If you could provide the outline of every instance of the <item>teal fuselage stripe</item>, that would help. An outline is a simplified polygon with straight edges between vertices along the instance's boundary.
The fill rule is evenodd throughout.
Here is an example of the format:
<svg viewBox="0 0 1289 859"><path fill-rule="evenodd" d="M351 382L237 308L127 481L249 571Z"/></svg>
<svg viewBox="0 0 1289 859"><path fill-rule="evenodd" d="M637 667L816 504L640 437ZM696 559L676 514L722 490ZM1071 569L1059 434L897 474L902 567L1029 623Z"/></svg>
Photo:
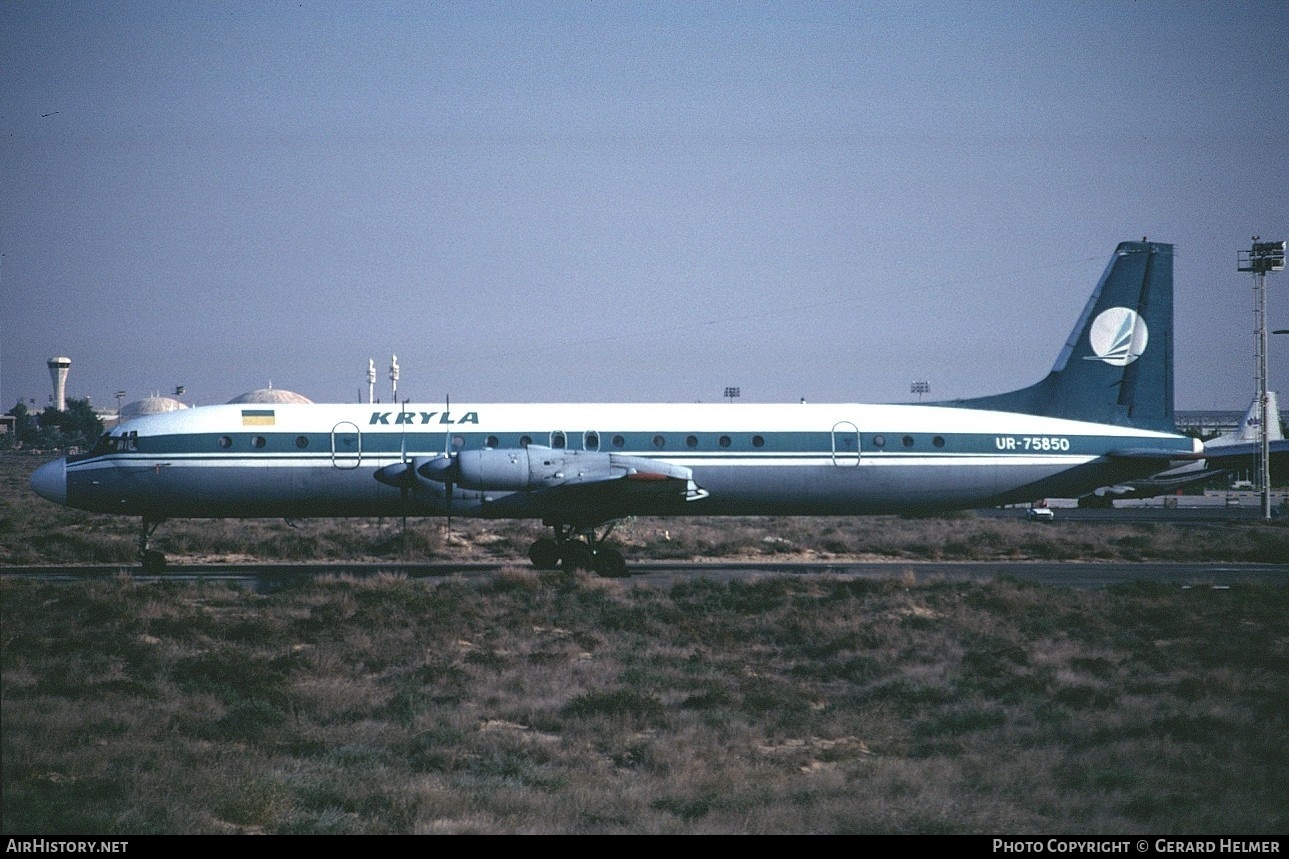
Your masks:
<svg viewBox="0 0 1289 859"><path fill-rule="evenodd" d="M360 445L363 457L399 457L405 449L420 456L444 450L444 432L324 433L265 432L261 431L140 436L130 454L158 456L205 454L213 458L259 456L276 459L333 456L333 437L336 455L355 455ZM925 455L1005 455L1026 456L1043 455L1100 456L1110 449L1142 446L1176 449L1180 454L1192 451L1188 439L1178 438L1084 435L1079 436L964 433L911 433L890 430L859 433L859 453L865 457ZM855 433L809 432L718 433L624 432L599 432L600 446L591 451L661 457L698 457L716 460L732 456L853 456ZM550 445L548 432L516 433L456 432L450 434L463 440L465 445L451 449L520 448L525 437L534 445ZM582 451L582 435L569 433L567 450ZM657 437L664 439L661 447L654 443ZM71 461L83 461L91 456L80 456Z"/></svg>

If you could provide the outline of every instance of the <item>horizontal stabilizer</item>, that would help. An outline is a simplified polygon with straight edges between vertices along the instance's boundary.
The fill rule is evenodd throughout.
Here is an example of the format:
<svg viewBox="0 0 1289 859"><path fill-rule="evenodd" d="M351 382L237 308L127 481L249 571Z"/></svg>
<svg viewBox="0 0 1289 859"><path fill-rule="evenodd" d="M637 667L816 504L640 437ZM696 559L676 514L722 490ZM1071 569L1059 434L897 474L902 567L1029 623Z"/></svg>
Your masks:
<svg viewBox="0 0 1289 859"><path fill-rule="evenodd" d="M1204 460L1207 456L1202 452L1190 452L1161 448L1125 448L1107 451L1105 455L1109 458L1117 460L1148 461L1166 463L1173 461L1195 461Z"/></svg>

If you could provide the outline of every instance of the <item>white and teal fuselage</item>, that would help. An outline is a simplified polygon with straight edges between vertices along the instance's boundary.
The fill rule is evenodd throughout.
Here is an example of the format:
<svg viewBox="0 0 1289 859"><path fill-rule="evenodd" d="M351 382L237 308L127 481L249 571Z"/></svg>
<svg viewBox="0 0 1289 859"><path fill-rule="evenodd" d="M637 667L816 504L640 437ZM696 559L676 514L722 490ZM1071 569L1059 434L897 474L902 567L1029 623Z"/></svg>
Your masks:
<svg viewBox="0 0 1289 859"><path fill-rule="evenodd" d="M171 517L271 517L445 515L540 519L553 526L565 561L584 562L567 544L571 534L629 515L843 515L973 508L1083 493L1153 474L1200 454L1202 444L1173 432L1173 246L1145 241L1119 243L1049 374L1033 386L997 395L930 405L792 404L544 404L360 405L286 404L208 406L144 417L114 428L91 452L46 464L33 475L32 487L45 498L74 507L143 517L145 527ZM534 546L534 563L554 558L549 546Z"/></svg>
<svg viewBox="0 0 1289 859"><path fill-rule="evenodd" d="M92 452L47 464L32 481L43 496L75 508L161 519L177 517L282 517L428 515L535 518L571 524L594 524L627 515L842 515L972 508L1078 494L1159 470L1160 452L1175 451L1181 459L1203 448L1185 436L1131 427L1014 413L941 406L837 404L452 404L449 411L434 405L295 404L206 406L144 417L116 426ZM577 465L584 461L631 463L633 472L650 472L641 462L657 463L659 473L686 475L691 492L638 493L611 479L595 485L567 469L554 468L530 485L459 485L469 480L416 480L401 488L375 478L378 470L401 463L423 464L444 457L503 456L525 451ZM1148 448L1152 458L1129 455Z"/></svg>

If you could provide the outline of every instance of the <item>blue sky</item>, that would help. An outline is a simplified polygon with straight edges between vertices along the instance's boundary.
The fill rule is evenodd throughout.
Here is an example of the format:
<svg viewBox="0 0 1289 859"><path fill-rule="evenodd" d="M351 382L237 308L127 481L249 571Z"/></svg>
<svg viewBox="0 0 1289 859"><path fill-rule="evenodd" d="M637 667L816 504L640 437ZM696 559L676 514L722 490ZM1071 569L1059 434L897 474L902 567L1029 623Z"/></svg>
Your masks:
<svg viewBox="0 0 1289 859"><path fill-rule="evenodd" d="M916 378L930 381L932 398L984 395L1025 385L1045 375L1117 242L1143 237L1175 243L1177 407L1244 409L1253 391L1252 285L1235 261L1252 234L1289 239L1286 12L1282 2L660 3L0 2L0 408L50 395L46 358L70 355L69 392L103 406L184 385L189 403L217 403L270 382L325 402L365 398L367 358L375 358L385 399L390 353L401 363L400 395L426 401L712 401L737 384L745 401L902 401ZM1289 273L1269 276L1272 327L1289 329ZM1289 378L1289 336L1273 338L1272 387Z"/></svg>

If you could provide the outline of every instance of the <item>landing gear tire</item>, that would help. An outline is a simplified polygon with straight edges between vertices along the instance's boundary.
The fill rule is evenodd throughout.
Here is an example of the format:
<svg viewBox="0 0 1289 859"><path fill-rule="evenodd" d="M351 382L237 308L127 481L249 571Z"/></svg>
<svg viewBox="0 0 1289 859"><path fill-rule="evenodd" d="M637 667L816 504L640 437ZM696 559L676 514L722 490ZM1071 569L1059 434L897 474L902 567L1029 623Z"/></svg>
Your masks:
<svg viewBox="0 0 1289 859"><path fill-rule="evenodd" d="M142 519L139 537L139 545L138 554L144 573L161 573L167 569L167 562L163 553L149 548L149 541L155 530L166 520L162 519L154 519L146 516Z"/></svg>
<svg viewBox="0 0 1289 859"><path fill-rule="evenodd" d="M619 550L611 547L599 547L594 554L594 569L597 574L606 578L622 578L629 576L625 558Z"/></svg>
<svg viewBox="0 0 1289 859"><path fill-rule="evenodd" d="M580 569L585 570L592 570L594 566L594 554L588 545L579 541L571 541L564 544L562 548L562 557L561 561L564 572L573 573Z"/></svg>
<svg viewBox="0 0 1289 859"><path fill-rule="evenodd" d="M559 544L552 539L542 538L533 543L529 550L529 557L534 567L539 570L551 570L559 568L561 561L561 552Z"/></svg>

